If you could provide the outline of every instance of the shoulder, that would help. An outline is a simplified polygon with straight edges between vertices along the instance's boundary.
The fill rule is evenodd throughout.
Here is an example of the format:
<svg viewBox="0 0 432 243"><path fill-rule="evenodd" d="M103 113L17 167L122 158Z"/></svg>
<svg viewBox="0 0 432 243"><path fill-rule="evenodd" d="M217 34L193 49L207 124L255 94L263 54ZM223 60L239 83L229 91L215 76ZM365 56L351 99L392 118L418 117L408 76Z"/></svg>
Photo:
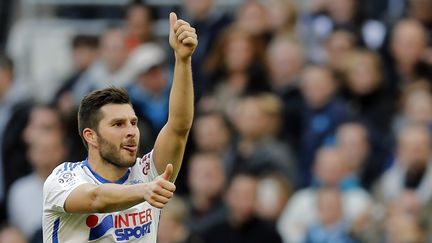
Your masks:
<svg viewBox="0 0 432 243"><path fill-rule="evenodd" d="M56 167L48 177L45 182L44 184L44 188L48 186L54 184L52 183L57 182L60 184L64 184L75 180L75 178L80 177L84 174L83 173L82 167L84 166L82 162L64 162Z"/></svg>

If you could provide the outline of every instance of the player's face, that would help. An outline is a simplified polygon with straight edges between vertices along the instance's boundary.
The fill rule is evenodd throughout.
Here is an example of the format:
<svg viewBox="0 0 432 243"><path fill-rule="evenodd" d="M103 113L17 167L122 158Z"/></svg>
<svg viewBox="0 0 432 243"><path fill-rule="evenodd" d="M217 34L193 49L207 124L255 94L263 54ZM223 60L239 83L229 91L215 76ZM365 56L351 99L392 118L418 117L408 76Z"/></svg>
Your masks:
<svg viewBox="0 0 432 243"><path fill-rule="evenodd" d="M129 167L134 165L136 161L137 151L140 133L137 124L137 118L133 109L129 104L110 104L102 107L101 111L103 115L98 127L98 143L100 156L107 162L120 167Z"/></svg>

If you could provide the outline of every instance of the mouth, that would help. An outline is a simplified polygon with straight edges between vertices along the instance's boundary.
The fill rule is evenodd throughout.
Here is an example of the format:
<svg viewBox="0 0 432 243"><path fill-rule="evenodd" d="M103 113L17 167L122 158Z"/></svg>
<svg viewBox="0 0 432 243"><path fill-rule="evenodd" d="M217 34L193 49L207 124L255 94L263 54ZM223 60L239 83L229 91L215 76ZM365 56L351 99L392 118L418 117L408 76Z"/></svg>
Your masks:
<svg viewBox="0 0 432 243"><path fill-rule="evenodd" d="M131 153L135 153L137 150L137 145L132 145L132 144L130 145L123 145L122 148L123 149Z"/></svg>

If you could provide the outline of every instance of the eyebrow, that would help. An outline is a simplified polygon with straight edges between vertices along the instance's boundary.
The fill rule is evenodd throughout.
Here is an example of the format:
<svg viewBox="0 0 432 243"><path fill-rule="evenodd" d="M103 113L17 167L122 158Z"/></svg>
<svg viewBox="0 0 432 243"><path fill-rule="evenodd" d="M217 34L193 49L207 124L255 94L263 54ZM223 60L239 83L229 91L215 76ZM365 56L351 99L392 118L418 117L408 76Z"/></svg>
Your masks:
<svg viewBox="0 0 432 243"><path fill-rule="evenodd" d="M114 118L110 120L109 123L125 122L127 119L128 118ZM130 119L132 121L137 121L138 119L139 118L135 116Z"/></svg>

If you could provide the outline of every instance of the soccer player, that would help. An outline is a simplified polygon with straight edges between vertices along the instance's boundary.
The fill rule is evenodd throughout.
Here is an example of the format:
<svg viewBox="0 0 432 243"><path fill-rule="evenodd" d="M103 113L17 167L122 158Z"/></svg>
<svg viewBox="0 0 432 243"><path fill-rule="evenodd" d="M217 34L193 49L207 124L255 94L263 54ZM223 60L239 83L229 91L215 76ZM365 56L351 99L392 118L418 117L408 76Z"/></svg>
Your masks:
<svg viewBox="0 0 432 243"><path fill-rule="evenodd" d="M191 56L198 43L195 29L183 20L177 20L177 15L171 12L169 42L175 53L174 79L171 90L168 121L157 137L153 150L138 160L136 156L140 133L137 127L137 119L127 94L123 89L109 88L92 92L81 101L78 117L80 134L88 150L88 159L77 163L64 163L57 167L47 179L44 186L43 236L45 243L118 242L156 242L156 234L160 211L173 195L176 186L172 183L179 172L189 131L192 125L193 113L193 92L191 68Z"/></svg>

